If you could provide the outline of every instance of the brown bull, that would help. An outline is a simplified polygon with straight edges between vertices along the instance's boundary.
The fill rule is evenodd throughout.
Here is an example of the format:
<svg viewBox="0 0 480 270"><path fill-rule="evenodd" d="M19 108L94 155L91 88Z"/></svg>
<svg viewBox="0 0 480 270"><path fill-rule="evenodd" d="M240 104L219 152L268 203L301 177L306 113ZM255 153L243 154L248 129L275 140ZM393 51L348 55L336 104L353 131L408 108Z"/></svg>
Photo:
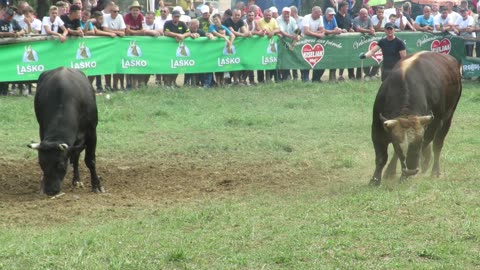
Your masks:
<svg viewBox="0 0 480 270"><path fill-rule="evenodd" d="M374 146L376 158L375 160L376 166L370 185L380 185L382 171L388 159L388 145L392 142L395 153L385 173L385 177L391 177L395 174L397 159L400 160L402 170L401 181L406 180L407 176L415 175L419 170L420 157L422 153L422 171L427 171L431 158L431 144L433 140L433 151L434 155L432 175L438 177L440 173L439 159L444 140L449 130L454 112L460 98L462 89L460 69L460 63L454 58L448 55L430 52L420 52L411 55L397 63L389 76L382 84L377 95L373 108L372 139Z"/></svg>

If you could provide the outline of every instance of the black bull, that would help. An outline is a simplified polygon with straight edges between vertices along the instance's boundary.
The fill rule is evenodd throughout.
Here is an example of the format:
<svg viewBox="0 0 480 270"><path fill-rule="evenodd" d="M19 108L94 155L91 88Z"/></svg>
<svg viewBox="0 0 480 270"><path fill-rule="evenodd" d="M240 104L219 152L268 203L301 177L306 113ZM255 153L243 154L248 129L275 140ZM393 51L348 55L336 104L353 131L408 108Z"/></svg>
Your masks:
<svg viewBox="0 0 480 270"><path fill-rule="evenodd" d="M431 144L433 140L433 151L434 155L432 171L432 175L438 177L440 173L439 157L446 136L450 128L453 115L461 95L462 87L459 61L448 55L429 52L420 52L411 55L397 63L389 76L382 84L377 95L373 108L372 137L376 156L375 160L376 166L370 185L379 185L381 181L381 175L388 158L388 145L392 142L395 153L385 173L385 177L391 177L395 174L397 159L399 159L402 169L401 180L405 180L408 176L415 175L419 170L420 157L422 153L422 171L424 172L428 169L431 158Z"/></svg>
<svg viewBox="0 0 480 270"><path fill-rule="evenodd" d="M85 164L90 169L92 192L105 192L96 171L95 156L97 139L96 134L96 128L98 121L97 110L94 90L86 76L78 70L61 67L56 69L44 72L40 76L38 81L34 104L36 117L39 125L41 143L31 143L29 147L38 150L39 163L43 173L41 191L49 195L54 195L60 192L63 180L66 175L69 159L73 166L73 186L83 186L80 180L78 168L80 154L85 148Z"/></svg>

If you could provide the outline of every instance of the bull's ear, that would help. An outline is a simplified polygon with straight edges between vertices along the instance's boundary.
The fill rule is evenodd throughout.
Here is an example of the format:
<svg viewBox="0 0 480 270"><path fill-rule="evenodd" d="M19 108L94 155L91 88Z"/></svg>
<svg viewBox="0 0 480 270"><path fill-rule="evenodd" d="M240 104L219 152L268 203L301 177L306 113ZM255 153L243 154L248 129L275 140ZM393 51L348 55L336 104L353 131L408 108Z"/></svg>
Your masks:
<svg viewBox="0 0 480 270"><path fill-rule="evenodd" d="M385 130L387 130L387 131L392 129L399 123L398 120L387 120L385 121L384 121L383 125Z"/></svg>
<svg viewBox="0 0 480 270"><path fill-rule="evenodd" d="M32 144L28 144L27 146L32 149L37 150L41 149L40 148L40 143L30 143Z"/></svg>
<svg viewBox="0 0 480 270"><path fill-rule="evenodd" d="M434 116L432 115L428 115L430 116L424 116L418 117L419 122L422 126L427 125L434 119Z"/></svg>
<svg viewBox="0 0 480 270"><path fill-rule="evenodd" d="M68 149L68 145L64 143L60 144L58 146L60 150L64 151Z"/></svg>

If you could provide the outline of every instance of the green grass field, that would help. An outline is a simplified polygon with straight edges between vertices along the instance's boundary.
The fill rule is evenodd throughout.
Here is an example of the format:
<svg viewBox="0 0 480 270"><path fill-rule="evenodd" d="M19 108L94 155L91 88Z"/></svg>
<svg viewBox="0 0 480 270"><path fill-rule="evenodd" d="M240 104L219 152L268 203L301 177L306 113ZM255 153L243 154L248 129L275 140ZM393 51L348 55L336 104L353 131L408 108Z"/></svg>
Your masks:
<svg viewBox="0 0 480 270"><path fill-rule="evenodd" d="M36 161L36 153L25 146L32 140L38 141L38 126L34 117L32 97L0 97L0 186L0 226L0 269L480 269L480 187L478 180L480 94L477 83L466 83L441 159L441 178L431 178L428 173L410 179L407 183L399 184L396 179L384 182L377 189L367 185L374 168L374 156L370 136L371 112L379 81L309 84L294 82L245 88L164 90L154 89L112 94L109 100L102 96L97 97L99 115L97 159L99 175L104 178L107 191L104 195L90 194L88 189L71 191L69 177L65 181L64 196L54 200L37 194L40 169ZM88 175L82 163L82 178L89 187Z"/></svg>

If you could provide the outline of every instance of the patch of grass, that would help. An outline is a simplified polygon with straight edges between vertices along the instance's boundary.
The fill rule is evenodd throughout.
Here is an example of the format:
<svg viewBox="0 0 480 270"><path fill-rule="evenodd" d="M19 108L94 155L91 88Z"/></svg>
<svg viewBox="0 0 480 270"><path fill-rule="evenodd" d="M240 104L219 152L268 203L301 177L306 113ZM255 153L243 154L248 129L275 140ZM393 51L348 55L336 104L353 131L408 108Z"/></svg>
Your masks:
<svg viewBox="0 0 480 270"><path fill-rule="evenodd" d="M56 205L43 202L33 210L42 212L54 220L45 225L17 224L0 219L0 269L328 269L478 269L480 265L480 187L477 180L479 174L477 149L479 145L477 117L480 113L476 84L467 83L441 158L442 178L420 175L401 184L395 179L377 188L366 186L374 168L374 158L370 137L371 109L379 82L349 82L345 84L304 84L292 83L237 89L163 91L155 89L113 94L110 100L98 96L98 105L100 114L98 160L114 162L135 159L147 162L176 161L175 156L188 156L196 166L205 168L228 167L231 161L241 164L266 164L254 180L262 183L244 192L206 195L182 201L158 201L153 197L149 203L137 203L134 197L124 197L124 204L112 206L107 197L100 197L87 215L79 215L63 222L55 222ZM33 112L33 98L0 97L0 111L7 112L0 120L0 166L4 159L16 161L37 159L35 153L24 146L32 139L38 138L38 129ZM17 208L28 213L26 203L10 200L0 201L0 209ZM233 181L227 177L215 179L214 185L234 185Z"/></svg>

